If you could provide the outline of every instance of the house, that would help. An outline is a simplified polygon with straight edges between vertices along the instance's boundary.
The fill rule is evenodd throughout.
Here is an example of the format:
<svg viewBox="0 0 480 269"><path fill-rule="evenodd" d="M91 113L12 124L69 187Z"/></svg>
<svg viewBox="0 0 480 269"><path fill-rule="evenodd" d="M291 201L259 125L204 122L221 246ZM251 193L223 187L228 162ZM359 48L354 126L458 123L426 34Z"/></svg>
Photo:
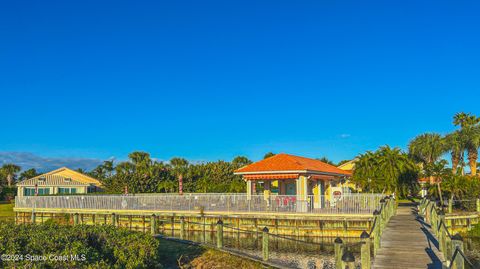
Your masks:
<svg viewBox="0 0 480 269"><path fill-rule="evenodd" d="M342 194L342 184L346 178L351 177L351 172L342 170L334 166L315 159L297 156L281 153L243 167L235 171L235 174L241 175L246 182L247 186L247 199L251 199L252 194L256 194L256 185L260 183L264 190L264 197L267 198L271 195L272 183L278 184L278 190L277 195L284 195L295 196L298 204L306 206L310 197L313 197L313 203L315 208L321 208L324 201L330 197L337 196Z"/></svg>
<svg viewBox="0 0 480 269"><path fill-rule="evenodd" d="M338 168L346 171L353 172L353 171L355 167L355 163L357 160L358 159L353 159L338 166Z"/></svg>
<svg viewBox="0 0 480 269"><path fill-rule="evenodd" d="M346 171L352 174L352 176L355 168L355 164L357 160L356 158L355 158L338 166L339 169ZM345 186L357 191L362 191L362 189L353 182L351 180L347 180L347 181L345 184Z"/></svg>
<svg viewBox="0 0 480 269"><path fill-rule="evenodd" d="M76 194L81 194L97 192L102 190L102 185L100 181L91 177L65 167L63 167L58 169L17 183L17 196L49 195Z"/></svg>

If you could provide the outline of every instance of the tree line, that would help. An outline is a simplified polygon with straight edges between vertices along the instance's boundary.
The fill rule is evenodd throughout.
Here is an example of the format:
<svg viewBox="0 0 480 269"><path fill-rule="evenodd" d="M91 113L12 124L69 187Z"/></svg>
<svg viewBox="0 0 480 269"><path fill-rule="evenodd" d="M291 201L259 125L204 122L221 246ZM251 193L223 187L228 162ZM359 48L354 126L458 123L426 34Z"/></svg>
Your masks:
<svg viewBox="0 0 480 269"><path fill-rule="evenodd" d="M79 169L77 171L93 177L101 181L107 193L122 193L126 191L130 193L179 193L179 181L183 182L183 192L200 192L205 193L209 192L236 193L246 192L246 185L241 176L233 174L235 170L252 163L247 157L237 156L231 161L198 162L194 163L182 158L177 157L165 162L152 159L149 153L139 151L130 153L127 160L117 163L109 159L90 171ZM20 166L13 164L5 164L0 169L0 193L8 192L11 196L15 194L14 183L40 175L34 168L22 171ZM332 161L325 157L317 159L335 165ZM264 155L264 159L274 156L274 152L269 152Z"/></svg>
<svg viewBox="0 0 480 269"><path fill-rule="evenodd" d="M353 180L367 191L396 192L402 196L418 193L419 189L418 178L424 178L434 183L426 183L430 194L440 199L447 195L450 199L457 198L474 197L480 195L480 183L477 174L478 150L480 146L480 117L465 112L461 112L454 115L453 124L457 129L445 135L434 133L426 133L419 135L410 141L407 152L387 146L383 146L374 152L369 151L356 157ZM450 154L450 167L448 162L444 157ZM465 167L469 167L470 173L466 173ZM469 192L464 191L469 188ZM468 162L465 161L465 156Z"/></svg>

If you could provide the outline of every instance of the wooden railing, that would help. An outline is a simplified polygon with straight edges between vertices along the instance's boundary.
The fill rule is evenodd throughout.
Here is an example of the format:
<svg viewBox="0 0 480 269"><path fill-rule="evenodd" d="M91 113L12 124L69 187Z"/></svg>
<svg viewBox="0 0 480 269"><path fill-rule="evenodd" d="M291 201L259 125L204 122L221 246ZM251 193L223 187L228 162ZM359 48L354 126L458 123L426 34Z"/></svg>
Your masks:
<svg viewBox="0 0 480 269"><path fill-rule="evenodd" d="M466 263L473 269L473 264L465 255L463 241L463 239L460 234L451 235L445 221L445 214L442 208L438 207L436 201L424 199L419 203L419 213L423 216L426 223L430 224L431 229L438 240L439 245L439 249L443 254L445 259L444 264L444 268L464 269Z"/></svg>
<svg viewBox="0 0 480 269"><path fill-rule="evenodd" d="M364 230L360 236L361 252L361 269L371 269L371 263L372 251L374 258L381 247L381 243L380 238L390 218L396 214L397 204L393 196L388 196L380 200L380 209L374 211L374 219L370 232L365 231ZM336 269L355 269L355 258L353 254L349 249L353 246L351 245L344 244L341 238L337 237L334 242L335 262ZM371 241L373 238L373 245Z"/></svg>

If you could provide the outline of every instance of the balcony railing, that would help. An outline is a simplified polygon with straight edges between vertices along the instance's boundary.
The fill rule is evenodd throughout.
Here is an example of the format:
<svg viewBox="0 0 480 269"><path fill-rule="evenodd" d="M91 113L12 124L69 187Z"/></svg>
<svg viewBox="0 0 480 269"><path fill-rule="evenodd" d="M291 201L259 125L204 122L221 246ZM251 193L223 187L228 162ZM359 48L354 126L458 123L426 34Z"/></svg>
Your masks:
<svg viewBox="0 0 480 269"><path fill-rule="evenodd" d="M380 206L381 194L351 194L335 197L310 195L304 200L299 200L297 196L277 195L271 195L267 198L263 195L253 195L249 197L245 194L200 194L193 193L184 195L172 194L130 195L84 195L62 196L16 196L15 207L25 209L69 209L108 210L176 211L217 212L233 213L238 212L271 212L327 214L370 214Z"/></svg>

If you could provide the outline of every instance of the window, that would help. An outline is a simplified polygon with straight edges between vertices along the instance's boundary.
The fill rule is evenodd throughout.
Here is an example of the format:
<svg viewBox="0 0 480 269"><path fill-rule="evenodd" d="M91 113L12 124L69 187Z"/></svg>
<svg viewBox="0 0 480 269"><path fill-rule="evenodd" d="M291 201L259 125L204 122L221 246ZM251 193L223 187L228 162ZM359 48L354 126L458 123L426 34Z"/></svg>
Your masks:
<svg viewBox="0 0 480 269"><path fill-rule="evenodd" d="M34 196L35 194L35 189L33 188L25 188L24 191L24 195L27 196Z"/></svg>
<svg viewBox="0 0 480 269"><path fill-rule="evenodd" d="M49 195L50 193L50 189L48 188L38 188L38 195Z"/></svg>
<svg viewBox="0 0 480 269"><path fill-rule="evenodd" d="M58 194L75 194L76 192L76 188L65 188L59 187L58 190Z"/></svg>
<svg viewBox="0 0 480 269"><path fill-rule="evenodd" d="M24 191L24 195L27 196L35 196L35 188L25 188ZM38 188L38 195L49 195L50 193L50 188Z"/></svg>

